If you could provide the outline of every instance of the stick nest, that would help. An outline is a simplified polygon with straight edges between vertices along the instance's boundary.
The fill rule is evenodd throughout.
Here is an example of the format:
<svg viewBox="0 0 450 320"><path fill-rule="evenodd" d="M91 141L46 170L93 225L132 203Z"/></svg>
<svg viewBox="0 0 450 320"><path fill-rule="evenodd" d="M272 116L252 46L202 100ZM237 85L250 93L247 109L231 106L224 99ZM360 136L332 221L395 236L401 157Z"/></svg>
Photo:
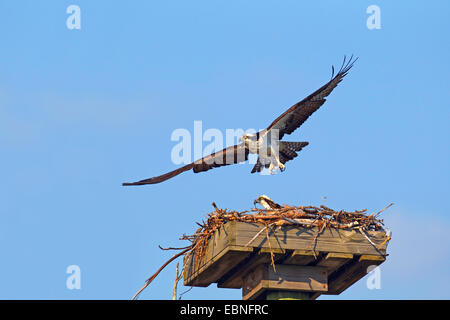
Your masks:
<svg viewBox="0 0 450 320"><path fill-rule="evenodd" d="M134 295L132 299L136 299L139 295L157 276L169 263L181 256L192 253L194 254L195 262L200 263L206 251L208 241L217 229L221 228L224 224L230 221L237 221L251 223L263 223L266 227L261 232L265 230L268 238L269 236L269 228L274 227L279 227L288 225L309 228L317 227L317 232L314 241L321 232L326 228L331 228L353 230L358 230L373 244L364 231L377 231L384 230L383 220L377 218L379 214L391 206L392 203L380 211L374 214L367 214L367 209L350 212L342 210L336 211L325 206L321 205L320 207L310 206L284 206L278 209L269 210L256 208L240 212L226 209L219 209L213 202L214 211L208 214L206 222L198 223L199 227L193 235L184 235L179 239L191 241L191 245L181 248L160 248L163 250L178 250L180 251L163 264L151 277L147 279L145 285ZM254 238L249 241L248 245L260 234L257 234ZM275 270L275 265L272 256L272 263ZM385 241L390 240L389 235Z"/></svg>
<svg viewBox="0 0 450 320"><path fill-rule="evenodd" d="M306 228L318 227L318 235L326 228L331 228L353 230L358 230L365 235L365 231L377 231L384 230L383 220L377 218L378 215L392 205L392 204L375 214L367 214L367 209L349 212L344 210L337 211L322 205L320 207L310 206L290 206L286 205L278 209L269 210L256 208L240 212L226 209L220 209L213 203L215 210L207 215L207 220L197 224L200 226L193 235L183 235L179 240L189 240L191 243L190 249L195 255L195 260L199 264L205 253L209 238L213 235L215 231L229 221L237 221L251 223L260 223L265 224L267 228L274 226L297 225Z"/></svg>

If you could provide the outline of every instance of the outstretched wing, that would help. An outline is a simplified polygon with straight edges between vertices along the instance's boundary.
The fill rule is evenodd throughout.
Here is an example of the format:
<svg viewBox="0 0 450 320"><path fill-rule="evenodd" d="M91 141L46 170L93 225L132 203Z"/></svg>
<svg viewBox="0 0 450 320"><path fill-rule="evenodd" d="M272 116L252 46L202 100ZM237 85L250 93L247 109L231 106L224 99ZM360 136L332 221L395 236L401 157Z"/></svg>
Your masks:
<svg viewBox="0 0 450 320"><path fill-rule="evenodd" d="M196 173L209 170L213 168L218 167L239 163L248 160L249 151L244 144L239 144L224 149L202 158L194 162L162 175L140 181L129 183L123 183L122 186L133 186L159 183L165 181L191 169Z"/></svg>
<svg viewBox="0 0 450 320"><path fill-rule="evenodd" d="M334 76L334 67L332 67L332 77L330 81L319 89L301 101L294 105L275 120L272 123L267 129L267 131L277 129L280 140L285 134L289 134L301 126L309 117L313 113L323 105L326 100L325 98L330 94L352 67L357 58L353 60L353 54L347 62L346 56L338 73Z"/></svg>
<svg viewBox="0 0 450 320"><path fill-rule="evenodd" d="M142 180L135 182L127 183L123 183L122 186L133 186L151 184L156 184L165 181L178 175L183 172L187 171L193 168L194 164L195 163L191 163L191 164L186 165L175 170L169 172L162 175Z"/></svg>
<svg viewBox="0 0 450 320"><path fill-rule="evenodd" d="M229 147L198 160L194 162L193 171L196 173L209 170L213 168L218 167L239 163L248 160L249 151L242 142L241 144Z"/></svg>

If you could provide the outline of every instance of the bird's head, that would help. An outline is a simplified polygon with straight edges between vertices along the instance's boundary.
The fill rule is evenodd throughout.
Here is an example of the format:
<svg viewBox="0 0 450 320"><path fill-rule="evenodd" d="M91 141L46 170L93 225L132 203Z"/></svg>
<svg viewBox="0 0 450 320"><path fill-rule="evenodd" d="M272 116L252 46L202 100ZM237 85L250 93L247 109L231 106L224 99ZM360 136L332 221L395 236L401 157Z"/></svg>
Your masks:
<svg viewBox="0 0 450 320"><path fill-rule="evenodd" d="M257 139L257 138L256 134L246 134L242 135L239 139L239 142L242 142L246 144L247 146L249 142L250 141L256 141Z"/></svg>
<svg viewBox="0 0 450 320"><path fill-rule="evenodd" d="M255 207L257 203L261 203L261 200L268 200L272 201L269 197L265 195L263 195L259 196L255 201L254 199L254 203Z"/></svg>

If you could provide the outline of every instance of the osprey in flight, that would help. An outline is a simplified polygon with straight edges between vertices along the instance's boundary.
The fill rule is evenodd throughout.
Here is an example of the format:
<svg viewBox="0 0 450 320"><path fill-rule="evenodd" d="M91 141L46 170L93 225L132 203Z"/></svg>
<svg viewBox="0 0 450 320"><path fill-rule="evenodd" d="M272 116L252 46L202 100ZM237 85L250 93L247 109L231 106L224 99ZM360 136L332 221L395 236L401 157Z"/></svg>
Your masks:
<svg viewBox="0 0 450 320"><path fill-rule="evenodd" d="M292 142L280 141L286 134L290 134L302 125L309 117L313 113L321 107L326 100L326 98L344 77L352 67L357 58L354 60L352 55L348 61L345 56L340 70L335 74L333 66L331 80L313 93L291 107L271 123L268 128L260 131L255 134L244 134L240 139L241 143L224 149L202 158L177 169L162 175L139 181L130 183L123 183L123 186L130 186L152 184L159 183L174 177L181 173L192 169L196 173L206 171L216 167L224 166L247 161L249 153L258 154L258 158L255 165L250 173L260 172L267 167L272 175L278 168L283 172L285 169L285 163L297 157L297 152L309 144L306 142Z"/></svg>

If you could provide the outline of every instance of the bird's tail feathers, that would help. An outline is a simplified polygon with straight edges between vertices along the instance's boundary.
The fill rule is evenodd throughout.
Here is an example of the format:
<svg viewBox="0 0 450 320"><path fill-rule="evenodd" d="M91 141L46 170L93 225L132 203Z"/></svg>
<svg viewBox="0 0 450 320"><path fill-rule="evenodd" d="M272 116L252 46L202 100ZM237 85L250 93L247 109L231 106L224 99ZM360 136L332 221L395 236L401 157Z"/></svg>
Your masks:
<svg viewBox="0 0 450 320"><path fill-rule="evenodd" d="M308 142L292 142L282 141L280 142L279 151L279 155L280 161L284 164L288 161L293 159L297 157L299 155L296 153L309 144Z"/></svg>
<svg viewBox="0 0 450 320"><path fill-rule="evenodd" d="M293 151L298 151L303 150L301 149L309 144L308 142L295 142L281 141L280 144L280 150L287 149L289 149Z"/></svg>
<svg viewBox="0 0 450 320"><path fill-rule="evenodd" d="M284 164L288 161L293 159L299 155L296 153L309 144L308 142L296 142L280 141L279 148L279 156L280 162ZM250 173L261 172L264 168L269 169L270 163L263 164L258 156L257 162Z"/></svg>

